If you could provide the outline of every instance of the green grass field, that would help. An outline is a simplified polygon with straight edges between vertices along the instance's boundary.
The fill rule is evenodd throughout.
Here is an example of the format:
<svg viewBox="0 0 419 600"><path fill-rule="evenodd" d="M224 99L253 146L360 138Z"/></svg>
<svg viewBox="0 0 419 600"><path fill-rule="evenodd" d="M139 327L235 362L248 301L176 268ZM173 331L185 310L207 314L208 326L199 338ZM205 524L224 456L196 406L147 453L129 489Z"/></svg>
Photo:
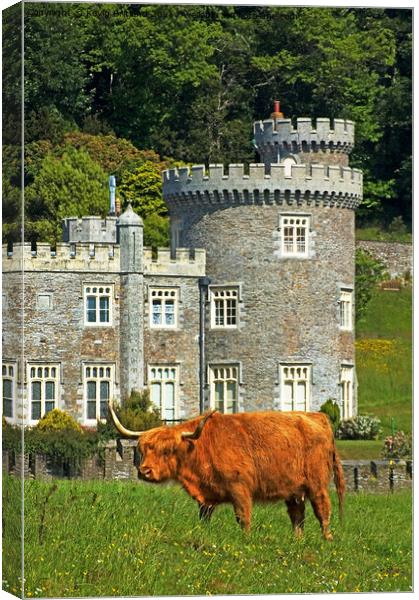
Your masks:
<svg viewBox="0 0 419 600"><path fill-rule="evenodd" d="M377 290L370 303L365 318L357 324L357 334L356 351L359 404L359 414L371 413L381 418L384 435L391 433L392 419L395 430L412 431L412 289L407 287L398 292Z"/></svg>
<svg viewBox="0 0 419 600"><path fill-rule="evenodd" d="M332 527L335 537L334 542L325 542L320 535L320 528L310 506L307 507L306 532L303 540L294 540L284 503L257 505L254 510L251 534L245 535L235 522L231 505L219 507L208 525L199 523L196 504L177 486L151 486L139 483L60 481L49 483L29 481L25 485L25 563L26 597L149 595L191 595L377 591L409 591L412 584L411 495L408 491L385 495L347 494L344 525L339 524L336 507L336 495L332 494L334 509ZM7 477L4 481L4 549L3 566L4 590L18 593L18 573L11 565L12 559L18 560L20 552L13 523L19 512L12 499L18 499L18 482Z"/></svg>

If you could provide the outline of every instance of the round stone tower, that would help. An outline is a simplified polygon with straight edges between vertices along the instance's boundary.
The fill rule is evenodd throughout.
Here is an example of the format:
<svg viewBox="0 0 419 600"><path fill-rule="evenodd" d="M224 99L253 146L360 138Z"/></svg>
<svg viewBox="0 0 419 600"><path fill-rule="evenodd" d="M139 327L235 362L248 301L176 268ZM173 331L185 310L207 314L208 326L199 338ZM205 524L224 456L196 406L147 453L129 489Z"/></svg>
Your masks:
<svg viewBox="0 0 419 600"><path fill-rule="evenodd" d="M225 410L318 410L327 399L340 403L342 415L348 417L356 413L356 386L354 344L354 272L355 256L354 211L362 196L362 172L348 167L348 156L354 144L354 123L342 120L317 119L315 124L308 118L298 119L296 128L280 113L278 102L271 119L254 123L254 136L261 164L250 164L247 174L242 164L210 165L208 173L203 165L168 170L164 173L163 192L170 211L172 246L204 247L207 252L207 274L210 279L206 325L206 348L208 405Z"/></svg>

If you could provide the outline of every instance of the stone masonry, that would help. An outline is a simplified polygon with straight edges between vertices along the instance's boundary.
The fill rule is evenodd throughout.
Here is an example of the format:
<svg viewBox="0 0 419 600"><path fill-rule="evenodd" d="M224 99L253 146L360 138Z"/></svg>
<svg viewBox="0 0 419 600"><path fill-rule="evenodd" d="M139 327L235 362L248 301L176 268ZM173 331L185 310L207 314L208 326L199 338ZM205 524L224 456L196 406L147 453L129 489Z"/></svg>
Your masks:
<svg viewBox="0 0 419 600"><path fill-rule="evenodd" d="M70 218L64 220L63 241L53 249L46 244L16 244L12 249L3 247L3 378L11 381L13 414L6 417L13 423L35 424L38 405L41 416L53 406L66 410L83 424L93 427L109 396L122 403L132 390L150 386L153 399L161 392L162 417L170 422L188 418L200 412L200 392L204 392L204 409L215 407L226 411L275 410L317 410L329 397L340 403L343 417L357 413L354 344L354 212L362 196L362 172L348 167L348 158L354 142L354 125L350 120L298 119L295 127L278 112L272 118L254 125L254 137L261 163L251 164L247 172L241 164L184 167L164 172L163 191L171 216L171 248L160 248L156 253L143 246L143 223L130 206L121 216ZM209 277L204 295L200 288ZM199 368L204 358L204 374Z"/></svg>
<svg viewBox="0 0 419 600"><path fill-rule="evenodd" d="M356 413L356 387L353 327L344 331L340 326L340 295L342 288L353 293L355 244L354 229L354 211L362 196L362 173L348 167L348 154L353 147L354 123L335 119L333 130L328 119L318 119L314 130L310 119L298 119L294 130L289 119L271 119L255 125L255 141L263 164L250 164L247 174L243 165L209 165L209 172L201 165L165 171L163 190L176 230L171 234L178 236L182 245L203 247L207 254L207 274L211 279L211 286L233 286L239 290L240 313L237 326L227 331L208 327L209 319L207 315L207 359L209 366L229 363L238 365L240 376L238 410L283 409L283 399L293 382L284 381L285 368L309 366L309 381L296 382L304 387L306 409L317 410L329 398L341 402L342 367L352 369L349 416ZM284 253L284 237L289 234L283 224L286 217L306 219L305 255L293 255ZM299 393L294 385L292 394ZM351 302L352 322L354 306Z"/></svg>

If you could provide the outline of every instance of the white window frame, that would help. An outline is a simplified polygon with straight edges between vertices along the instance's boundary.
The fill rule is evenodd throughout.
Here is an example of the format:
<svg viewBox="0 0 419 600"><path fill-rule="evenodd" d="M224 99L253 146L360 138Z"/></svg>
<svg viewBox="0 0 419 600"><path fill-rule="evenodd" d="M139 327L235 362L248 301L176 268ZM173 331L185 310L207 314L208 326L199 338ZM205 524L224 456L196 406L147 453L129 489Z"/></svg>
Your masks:
<svg viewBox="0 0 419 600"><path fill-rule="evenodd" d="M83 303L84 325L86 327L112 327L113 323L113 306L114 284L108 283L83 283ZM105 298L107 297L109 301L108 307L109 317L108 321L100 321L100 314L101 310L100 305L100 298ZM88 321L88 313L87 298L92 296L96 298L95 309L95 314L96 318L95 321Z"/></svg>
<svg viewBox="0 0 419 600"><path fill-rule="evenodd" d="M16 412L16 402L17 380L17 363L9 361L2 361L2 413L5 418L8 422L14 422L16 417L15 410ZM4 411L4 381L6 380L11 381L11 397L6 399L11 400L11 415L6 415Z"/></svg>
<svg viewBox="0 0 419 600"><path fill-rule="evenodd" d="M28 404L28 420L29 424L36 424L46 413L46 402L54 402L54 406L49 411L60 407L61 368L59 363L52 363L44 362L42 363L28 362L27 367ZM41 405L40 416L39 420L32 417L32 404L39 401ZM54 383L54 398L47 398L46 388L46 383ZM40 382L40 398L33 399L33 388L32 384Z"/></svg>
<svg viewBox="0 0 419 600"><path fill-rule="evenodd" d="M349 288L341 288L340 292L339 305L339 326L342 331L353 331L353 290Z"/></svg>
<svg viewBox="0 0 419 600"><path fill-rule="evenodd" d="M179 420L179 369L178 365L170 364L159 364L152 364L148 365L148 385L150 393L150 398L154 406L160 409L160 415L162 420L167 422ZM166 388L163 383L173 384L173 419L167 419L166 411L168 407L167 406ZM160 384L160 405L158 405L154 402L153 391L153 384Z"/></svg>
<svg viewBox="0 0 419 600"><path fill-rule="evenodd" d="M209 378L208 376L210 392L210 408L218 410L223 413L228 414L233 414L239 412L239 397L240 375L240 368L238 364L217 364L209 366ZM233 410L228 410L227 402L228 390L228 385L231 381L235 383L235 394ZM216 384L222 385L223 398L222 399L222 406L216 402Z"/></svg>
<svg viewBox="0 0 419 600"><path fill-rule="evenodd" d="M106 408L109 399L113 399L115 391L115 365L112 363L105 363L85 362L82 366L83 394L83 421L85 425L92 426L96 425L98 421L106 422L106 415L102 418L100 414L101 392L101 383L106 381L109 385L109 393L106 399ZM93 418L88 416L88 407L89 401L95 401L95 417ZM88 397L89 382L95 382L96 386L94 399Z"/></svg>
<svg viewBox="0 0 419 600"><path fill-rule="evenodd" d="M280 214L281 246L281 255L285 258L303 258L308 257L309 253L310 216L306 215L302 215L293 213ZM304 231L304 249L302 250L298 248L299 242L298 230ZM291 235L286 237L286 231L287 229L291 230Z"/></svg>
<svg viewBox="0 0 419 600"><path fill-rule="evenodd" d="M210 286L209 290L210 298L210 305L211 327L213 329L237 329L239 324L239 286ZM235 319L235 323L227 323L228 318L229 302L234 302L235 307L234 311ZM217 304L221 303L222 309L223 323L217 323Z"/></svg>
<svg viewBox="0 0 419 600"><path fill-rule="evenodd" d="M306 412L310 411L311 399L311 378L312 368L311 364L305 363L284 363L280 365L280 374L281 390L280 394L281 404L281 411L298 411L302 410ZM298 384L302 382L305 383L305 397L304 408L297 408L296 399L298 396ZM290 383L292 384L292 402L293 408L290 409L286 407L285 403L286 395L286 385Z"/></svg>
<svg viewBox="0 0 419 600"><path fill-rule="evenodd" d="M176 329L178 325L179 297L179 288L175 287L149 287L149 307L150 319L149 318L150 328L157 329ZM153 323L154 311L154 301L160 301L161 305L161 323ZM167 323L167 316L166 305L169 301L173 301L173 323Z"/></svg>
<svg viewBox="0 0 419 600"><path fill-rule="evenodd" d="M354 380L354 366L349 364L341 364L340 383L340 401L341 419L348 419L353 417L353 402Z"/></svg>

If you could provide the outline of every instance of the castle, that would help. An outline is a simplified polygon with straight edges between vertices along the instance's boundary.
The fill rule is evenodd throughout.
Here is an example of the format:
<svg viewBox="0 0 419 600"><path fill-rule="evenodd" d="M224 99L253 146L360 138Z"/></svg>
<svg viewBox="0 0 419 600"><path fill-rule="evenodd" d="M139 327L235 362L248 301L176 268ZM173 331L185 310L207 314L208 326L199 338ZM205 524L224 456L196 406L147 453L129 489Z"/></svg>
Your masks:
<svg viewBox="0 0 419 600"><path fill-rule="evenodd" d="M277 102L270 119L254 124L255 144L261 163L249 165L248 174L241 164L210 165L208 173L203 165L167 170L163 177L163 192L171 218L171 247L158 249L157 257L143 245L143 223L129 206L121 216L69 218L64 221L63 240L53 251L47 244L15 244L13 249L3 247L3 413L8 420L33 425L53 407L64 409L85 425L93 426L106 415L108 398L121 402L135 389L149 388L152 401L160 407L162 419L168 423L189 417L212 407L224 412L263 410L317 410L329 398L338 402L344 419L357 413L354 343L354 274L355 254L354 211L362 196L362 173L348 167L348 156L354 144L354 123L343 120L297 119L296 127L281 113Z"/></svg>

